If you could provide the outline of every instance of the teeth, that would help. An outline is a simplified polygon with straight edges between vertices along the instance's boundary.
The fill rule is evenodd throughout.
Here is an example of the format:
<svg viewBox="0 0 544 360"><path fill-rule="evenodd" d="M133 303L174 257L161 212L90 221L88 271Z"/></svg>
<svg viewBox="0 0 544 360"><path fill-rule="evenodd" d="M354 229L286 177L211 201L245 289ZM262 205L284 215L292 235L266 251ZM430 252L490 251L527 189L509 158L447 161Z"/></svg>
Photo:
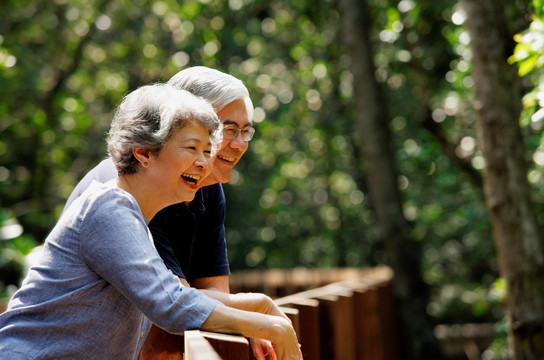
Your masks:
<svg viewBox="0 0 544 360"><path fill-rule="evenodd" d="M181 175L186 178L188 178L193 179L197 181L200 180L201 176L199 175L185 174Z"/></svg>
<svg viewBox="0 0 544 360"><path fill-rule="evenodd" d="M233 162L235 161L235 158L234 157L222 156L218 155L218 159L219 158L226 161Z"/></svg>

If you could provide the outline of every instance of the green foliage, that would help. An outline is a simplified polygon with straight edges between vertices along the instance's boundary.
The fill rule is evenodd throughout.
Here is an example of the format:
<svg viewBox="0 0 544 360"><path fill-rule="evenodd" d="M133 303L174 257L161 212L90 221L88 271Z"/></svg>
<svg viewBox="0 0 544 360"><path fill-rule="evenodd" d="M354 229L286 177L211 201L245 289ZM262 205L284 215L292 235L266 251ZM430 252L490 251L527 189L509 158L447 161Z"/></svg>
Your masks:
<svg viewBox="0 0 544 360"><path fill-rule="evenodd" d="M24 227L24 235L1 243L0 264L21 263L35 240L41 243L54 224L66 199L79 179L106 156L104 138L114 108L124 94L143 84L166 80L186 66L205 65L228 72L244 81L254 99L257 134L236 169L231 183L224 186L228 201L226 231L232 269L287 267L371 266L386 260L365 178L365 165L360 157L353 102L350 55L342 45L341 18L336 1L196 0L45 1L27 0L22 2L4 1L0 23L0 207L10 210L0 223L15 219ZM405 216L412 222L414 239L422 244L424 278L434 291L430 309L437 322L492 321L502 318L501 303L496 297L497 269L491 231L482 193L456 161L460 159L478 176L483 168L483 158L477 146L469 42L456 1L402 1L393 6L389 1L374 0L370 2L376 77L385 94L399 173L399 188L403 194ZM524 98L527 109L524 117L534 165L529 175L538 201L544 199L544 148L541 142L541 118L530 120L542 97L541 82L542 53L540 45L544 35L542 0L534 0L535 14L531 28L520 35L512 60L536 88ZM453 147L453 155L445 150L444 141Z"/></svg>
<svg viewBox="0 0 544 360"><path fill-rule="evenodd" d="M514 52L508 60L512 64L517 63L519 76L528 76L531 81L536 85L534 89L524 96L524 107L531 109L531 114L538 108L543 106L539 101L542 96L543 90L541 87L544 73L542 69L544 66L544 57L542 54L542 49L544 41L544 22L543 5L540 0L533 0L535 11L532 20L528 28L522 32L515 35L514 39L517 43L515 47ZM530 121L528 114L523 117L523 124L528 125Z"/></svg>
<svg viewBox="0 0 544 360"><path fill-rule="evenodd" d="M16 287L20 285L20 281L24 273L26 263L25 258L37 245L31 235L23 234L23 229L10 211L6 209L0 209L0 274L3 274L0 278L0 298L7 296Z"/></svg>
<svg viewBox="0 0 544 360"><path fill-rule="evenodd" d="M482 355L482 360L506 360L510 359L510 353L508 349L507 329L507 325L506 320L501 320L495 324L495 338L487 349Z"/></svg>
<svg viewBox="0 0 544 360"><path fill-rule="evenodd" d="M542 51L544 44L544 2L540 0L533 0L533 13L528 27L514 36L516 44L513 54L509 59L510 63L517 64L519 75L524 77L528 90L523 98L523 111L521 117L521 125L527 129L527 138L531 153L532 161L532 167L528 175L528 179L535 187L535 197L538 203L542 203L544 196L542 189L544 182L543 176L544 156L544 144L542 135L544 116L544 58ZM538 216L541 221L544 217L544 209L539 209Z"/></svg>

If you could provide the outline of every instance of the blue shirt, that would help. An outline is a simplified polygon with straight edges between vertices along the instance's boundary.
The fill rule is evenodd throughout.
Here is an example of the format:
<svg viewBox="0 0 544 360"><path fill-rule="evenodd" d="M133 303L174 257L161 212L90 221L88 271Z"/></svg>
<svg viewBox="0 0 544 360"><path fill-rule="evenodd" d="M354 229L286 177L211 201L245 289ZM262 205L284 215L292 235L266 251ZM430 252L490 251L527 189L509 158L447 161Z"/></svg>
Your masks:
<svg viewBox="0 0 544 360"><path fill-rule="evenodd" d="M188 329L199 329L217 303L195 289L182 287L179 281L164 265L154 246L145 220L134 197L110 183L91 188L75 201L65 212L46 240L39 264L31 268L21 287L10 300L7 311L0 316L0 358L13 360L24 359L135 359L151 325L149 320L169 332L179 334Z"/></svg>
<svg viewBox="0 0 544 360"><path fill-rule="evenodd" d="M150 221L149 226L152 233L155 245L166 266L176 275L184 278L189 282L199 278L226 275L230 275L230 269L228 261L224 226L226 202L221 184L216 184L198 189L193 200L188 207L185 203L176 204L162 210ZM104 160L87 174L78 184L69 197L65 209L90 186L93 181L106 182L117 177L117 173L113 160L109 158Z"/></svg>

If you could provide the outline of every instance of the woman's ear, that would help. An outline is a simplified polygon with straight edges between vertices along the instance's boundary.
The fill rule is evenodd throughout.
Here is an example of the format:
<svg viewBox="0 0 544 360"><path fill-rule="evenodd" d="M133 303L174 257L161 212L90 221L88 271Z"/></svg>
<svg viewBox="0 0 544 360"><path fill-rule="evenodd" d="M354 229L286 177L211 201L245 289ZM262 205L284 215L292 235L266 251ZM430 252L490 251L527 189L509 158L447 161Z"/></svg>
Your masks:
<svg viewBox="0 0 544 360"><path fill-rule="evenodd" d="M139 148L134 147L132 151L134 156L141 165L146 168L148 167L151 161L151 151L147 149Z"/></svg>

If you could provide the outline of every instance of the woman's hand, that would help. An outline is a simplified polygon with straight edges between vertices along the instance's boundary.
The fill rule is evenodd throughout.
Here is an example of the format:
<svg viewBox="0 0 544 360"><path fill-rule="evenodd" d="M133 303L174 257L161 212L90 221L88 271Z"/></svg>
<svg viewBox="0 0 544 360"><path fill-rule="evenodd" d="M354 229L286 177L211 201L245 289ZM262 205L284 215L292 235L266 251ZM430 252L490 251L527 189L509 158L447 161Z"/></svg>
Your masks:
<svg viewBox="0 0 544 360"><path fill-rule="evenodd" d="M252 351L256 360L267 360L266 355L268 355L271 360L278 360L275 352L271 342L267 340L254 338L250 338L249 340Z"/></svg>

